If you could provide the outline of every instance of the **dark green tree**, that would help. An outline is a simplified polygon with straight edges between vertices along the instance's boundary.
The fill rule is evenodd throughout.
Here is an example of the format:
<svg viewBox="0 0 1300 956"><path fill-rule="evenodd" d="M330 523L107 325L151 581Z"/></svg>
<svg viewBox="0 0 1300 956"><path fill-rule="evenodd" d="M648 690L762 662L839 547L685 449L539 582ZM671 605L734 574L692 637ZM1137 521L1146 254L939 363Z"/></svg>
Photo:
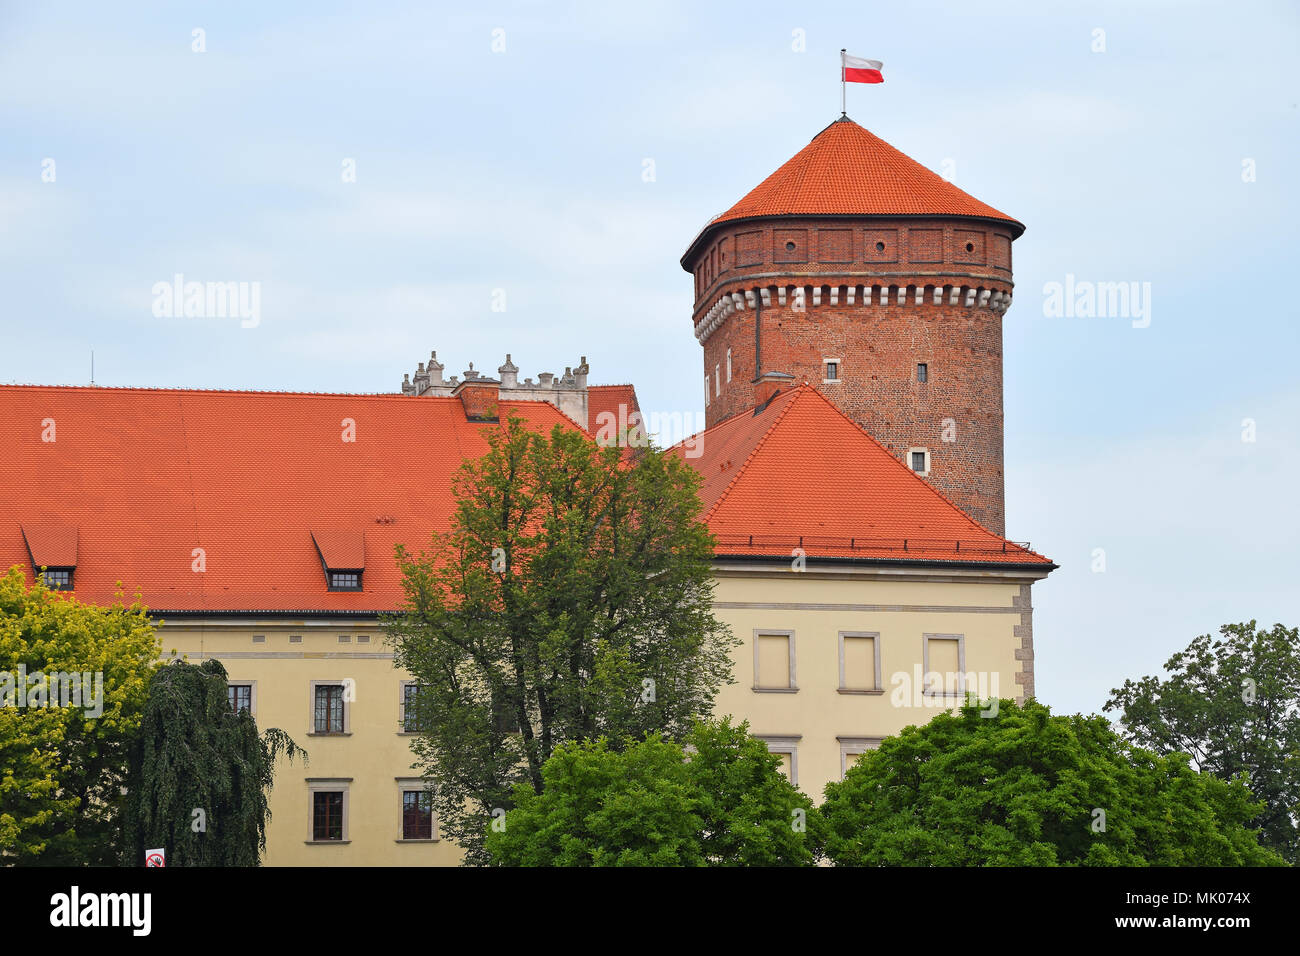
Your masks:
<svg viewBox="0 0 1300 956"><path fill-rule="evenodd" d="M1265 804L1251 825L1260 831L1262 844L1277 851L1292 864L1300 862L1300 720L1300 629L1275 624L1271 630L1258 629L1255 621L1222 626L1217 639L1208 634L1199 636L1165 663L1166 678L1148 676L1113 690L1104 710L1121 712L1122 731L1132 742L1161 754L1184 753L1190 755L1194 767L1227 781L1244 774L1251 791Z"/></svg>
<svg viewBox="0 0 1300 956"><path fill-rule="evenodd" d="M152 680L139 736L132 750L123 864L141 866L146 849L165 847L167 866L257 866L265 846L265 827L270 814L266 796L274 781L274 765L279 756L308 756L284 731L272 727L259 735L255 720L246 710L232 711L227 699L227 672L218 660L206 660L197 665L175 660L159 669Z"/></svg>
<svg viewBox="0 0 1300 956"><path fill-rule="evenodd" d="M712 539L700 518L697 475L679 458L650 449L628 461L617 447L602 448L575 429L556 427L548 436L531 431L517 418L484 430L491 449L482 459L465 463L454 486L458 501L450 531L418 558L398 549L407 598L403 613L387 620L396 663L420 683L418 714L423 732L412 747L431 782L441 827L466 849L468 864L483 864L482 835L493 810L511 808L515 783L525 783L537 794L543 790L542 767L559 745L605 737L617 742L654 733L681 740L694 719L709 715L718 686L730 680L730 632L712 615Z"/></svg>
<svg viewBox="0 0 1300 956"><path fill-rule="evenodd" d="M1160 756L1127 743L1099 716L1053 716L1047 707L1031 700L1022 707L1003 699L996 711L971 703L954 714L942 713L923 726L910 726L862 756L841 782L829 783L821 810L829 829L826 853L837 865L1036 866L1075 865L1120 866L1194 866L1275 865L1283 862L1276 853L1259 845L1256 832L1245 826L1260 807L1240 780L1226 781L1190 769L1185 754Z"/></svg>
<svg viewBox="0 0 1300 956"><path fill-rule="evenodd" d="M813 864L822 836L821 821L809 798L793 786L779 770L779 758L769 753L765 744L749 736L747 724L735 727L725 722L701 722L688 733L685 747L653 735L615 750L605 738L560 746L543 767L544 788L539 795L527 782L516 785L515 805L487 834L486 847L494 865L518 866L783 866Z"/></svg>

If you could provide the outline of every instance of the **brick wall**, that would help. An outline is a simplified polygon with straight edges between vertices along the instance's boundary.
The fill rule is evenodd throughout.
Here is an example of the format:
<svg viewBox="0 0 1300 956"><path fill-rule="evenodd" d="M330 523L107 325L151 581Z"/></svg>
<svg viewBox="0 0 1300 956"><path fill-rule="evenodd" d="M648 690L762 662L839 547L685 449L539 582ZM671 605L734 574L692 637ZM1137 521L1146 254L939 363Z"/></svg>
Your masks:
<svg viewBox="0 0 1300 956"><path fill-rule="evenodd" d="M929 481L989 530L1004 534L1002 363L1002 316L1012 292L1010 226L978 220L910 219L785 219L729 223L695 247L696 328L703 337L704 372L708 379L707 423L711 425L754 406L754 377L766 371L781 371L813 384L905 463L911 449L925 448L930 455ZM721 319L710 319L723 296L740 297ZM826 382L826 360L839 361L838 382ZM917 381L919 363L927 365L927 382ZM731 381L727 380L727 353L731 356ZM797 301L797 288L803 288L802 310Z"/></svg>

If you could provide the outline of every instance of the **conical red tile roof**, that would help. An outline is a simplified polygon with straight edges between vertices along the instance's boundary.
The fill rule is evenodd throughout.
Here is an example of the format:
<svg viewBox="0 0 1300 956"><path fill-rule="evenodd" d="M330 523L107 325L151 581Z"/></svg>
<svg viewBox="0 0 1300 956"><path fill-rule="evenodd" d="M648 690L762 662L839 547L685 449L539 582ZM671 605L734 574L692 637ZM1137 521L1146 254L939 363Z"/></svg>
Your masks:
<svg viewBox="0 0 1300 956"><path fill-rule="evenodd" d="M723 214L710 222L701 235L722 223L755 217L809 215L891 216L926 215L973 217L1002 220L1012 225L1016 237L1025 230L1022 223L971 196L846 117L831 123L800 151Z"/></svg>

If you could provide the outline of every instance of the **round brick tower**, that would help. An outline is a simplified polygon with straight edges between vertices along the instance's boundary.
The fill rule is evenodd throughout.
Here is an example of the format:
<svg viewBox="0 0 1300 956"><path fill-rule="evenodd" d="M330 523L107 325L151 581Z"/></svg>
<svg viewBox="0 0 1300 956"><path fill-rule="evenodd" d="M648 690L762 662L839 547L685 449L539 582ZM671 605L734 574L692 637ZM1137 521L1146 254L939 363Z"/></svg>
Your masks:
<svg viewBox="0 0 1300 956"><path fill-rule="evenodd" d="M731 209L709 222L691 244L680 263L695 278L694 330L704 349L708 426L755 407L784 383L810 382L894 454L990 531L1004 535L1002 320L1012 294L1011 244L1025 226L970 196L845 117L834 122Z"/></svg>

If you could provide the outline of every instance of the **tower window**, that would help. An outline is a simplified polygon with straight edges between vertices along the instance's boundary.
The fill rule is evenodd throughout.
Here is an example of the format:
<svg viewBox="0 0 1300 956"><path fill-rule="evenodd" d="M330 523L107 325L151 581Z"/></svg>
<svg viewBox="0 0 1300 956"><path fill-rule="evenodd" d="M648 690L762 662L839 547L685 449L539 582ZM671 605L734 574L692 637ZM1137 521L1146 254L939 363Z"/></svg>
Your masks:
<svg viewBox="0 0 1300 956"><path fill-rule="evenodd" d="M720 369L719 365L715 364L714 377L714 394L716 398L720 393Z"/></svg>
<svg viewBox="0 0 1300 956"><path fill-rule="evenodd" d="M922 448L913 448L909 449L908 458L911 470L921 476L928 476L930 469L930 462L928 449Z"/></svg>
<svg viewBox="0 0 1300 956"><path fill-rule="evenodd" d="M726 380L729 384L732 378L732 351L729 347L726 354Z"/></svg>
<svg viewBox="0 0 1300 956"><path fill-rule="evenodd" d="M917 368L917 383L924 383L928 381L928 367L927 363L918 363Z"/></svg>
<svg viewBox="0 0 1300 956"><path fill-rule="evenodd" d="M839 380L839 370L840 362L837 360L826 360L825 365L826 372L825 376L826 382L834 382Z"/></svg>
<svg viewBox="0 0 1300 956"><path fill-rule="evenodd" d="M875 242L875 248L878 253L885 251L885 245L882 241Z"/></svg>
<svg viewBox="0 0 1300 956"><path fill-rule="evenodd" d="M971 242L967 242L965 246L965 252L969 253L973 252L975 248L974 244Z"/></svg>
<svg viewBox="0 0 1300 956"><path fill-rule="evenodd" d="M796 247L794 241L787 241L785 244L785 248L787 252L794 252Z"/></svg>

